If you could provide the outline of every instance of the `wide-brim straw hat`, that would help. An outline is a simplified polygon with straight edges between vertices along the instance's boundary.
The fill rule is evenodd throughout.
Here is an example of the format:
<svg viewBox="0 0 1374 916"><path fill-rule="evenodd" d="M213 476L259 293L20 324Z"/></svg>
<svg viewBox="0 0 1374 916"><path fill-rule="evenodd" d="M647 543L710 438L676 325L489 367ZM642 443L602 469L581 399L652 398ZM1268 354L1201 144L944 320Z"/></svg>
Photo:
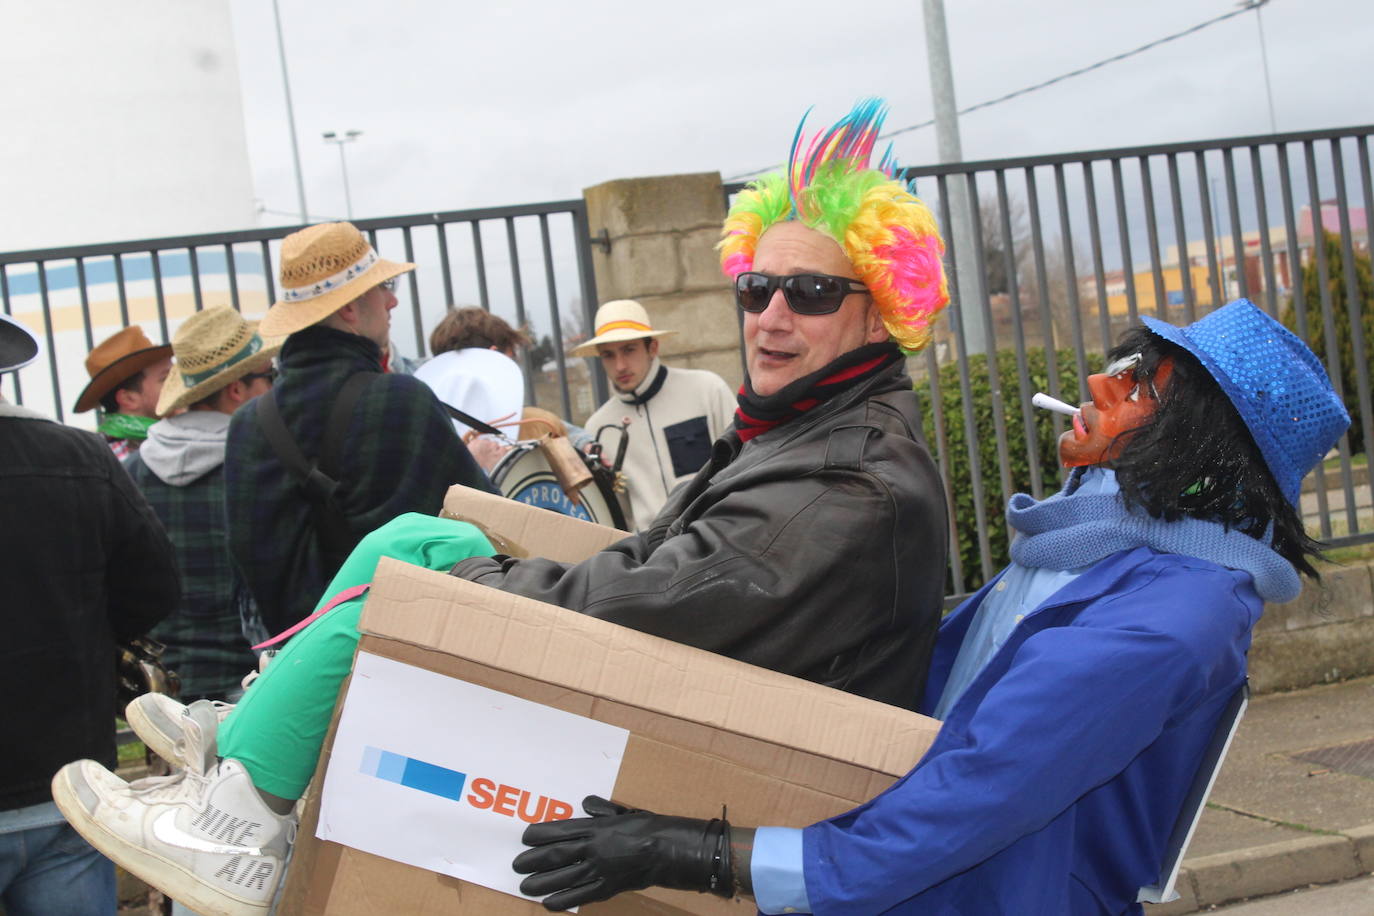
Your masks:
<svg viewBox="0 0 1374 916"><path fill-rule="evenodd" d="M380 258L360 231L347 221L312 225L289 235L282 242L280 277L283 297L273 304L261 322L259 330L265 336L284 337L317 323L384 281L415 268L414 263L397 263Z"/></svg>
<svg viewBox="0 0 1374 916"><path fill-rule="evenodd" d="M262 338L257 331L257 323L246 321L232 306L220 305L205 309L187 318L173 337L174 367L163 386L156 410L159 415L165 415L198 402L253 371L265 369L281 348L284 338Z"/></svg>
<svg viewBox="0 0 1374 916"><path fill-rule="evenodd" d="M85 364L91 380L80 394L73 409L77 413L85 412L97 406L103 397L122 383L148 367L169 358L173 352L170 344L154 345L139 326L134 325L122 329L96 346L87 357Z"/></svg>
<svg viewBox="0 0 1374 916"><path fill-rule="evenodd" d="M14 371L27 365L37 357L39 350L37 339L24 325L7 315L0 314L0 373Z"/></svg>
<svg viewBox="0 0 1374 916"><path fill-rule="evenodd" d="M595 356L597 345L666 335L676 333L672 330L656 330L652 328L646 311L638 301L625 299L608 301L597 310L594 321L595 336L570 350L571 356Z"/></svg>

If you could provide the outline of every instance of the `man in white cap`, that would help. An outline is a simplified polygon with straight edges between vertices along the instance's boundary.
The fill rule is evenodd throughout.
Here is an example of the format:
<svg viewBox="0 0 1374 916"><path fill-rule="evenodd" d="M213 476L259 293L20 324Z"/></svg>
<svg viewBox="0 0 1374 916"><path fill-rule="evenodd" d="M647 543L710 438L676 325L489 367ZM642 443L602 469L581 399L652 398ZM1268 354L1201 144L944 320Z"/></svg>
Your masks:
<svg viewBox="0 0 1374 916"><path fill-rule="evenodd" d="M126 461L126 470L146 496L173 543L183 583L183 600L178 609L151 634L166 646L164 662L180 676L183 700L236 698L243 673L257 666L241 621L242 588L231 568L225 512L224 458L231 416L247 402L271 389L275 374L271 362L282 347L279 339L263 340L251 324L229 305L217 305L194 314L181 325L173 339L175 366L162 388L156 412L166 417L149 428L146 444Z"/></svg>
<svg viewBox="0 0 1374 916"><path fill-rule="evenodd" d="M0 907L10 914L84 913L114 916L116 904L114 867L67 826L52 800L49 783L53 770L76 754L115 764L115 641L142 635L174 608L179 595L172 548L151 509L101 438L0 399L0 556L5 557L6 631L0 651L0 732L6 735L6 753L0 756ZM39 347L28 329L0 314L0 374L17 370L35 358Z"/></svg>
<svg viewBox="0 0 1374 916"><path fill-rule="evenodd" d="M446 490L455 483L490 491L486 476L469 455L431 389L409 375L382 373L382 351L388 345L395 278L415 266L381 259L360 231L347 222L309 226L284 238L281 249L281 299L272 306L258 328L263 336L286 337L280 356L281 378L269 396L254 400L231 418L224 475L230 550L256 602L263 624L271 633L280 632L308 615L331 577L361 536L404 512L438 513Z"/></svg>
<svg viewBox="0 0 1374 916"><path fill-rule="evenodd" d="M620 435L628 435L623 467L635 527L645 527L656 517L674 487L690 479L709 460L712 443L732 427L736 396L719 376L704 370L669 368L659 360L659 337L676 332L653 329L643 305L633 300L613 300L602 305L595 314L595 336L573 349L572 356L597 356L616 394L589 417L585 428L594 436L607 425L617 428L601 440L607 454L617 454Z"/></svg>

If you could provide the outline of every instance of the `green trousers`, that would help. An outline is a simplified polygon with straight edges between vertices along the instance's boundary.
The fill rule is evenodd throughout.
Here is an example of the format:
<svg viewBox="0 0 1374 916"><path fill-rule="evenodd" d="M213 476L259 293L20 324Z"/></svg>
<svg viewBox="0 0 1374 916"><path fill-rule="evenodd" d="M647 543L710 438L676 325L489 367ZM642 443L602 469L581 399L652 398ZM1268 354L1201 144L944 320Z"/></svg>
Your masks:
<svg viewBox="0 0 1374 916"><path fill-rule="evenodd" d="M350 671L359 636L358 623L366 595L341 603L292 637L221 725L218 734L218 755L240 761L258 789L286 799L298 799L312 778L343 680ZM372 581L379 560L385 556L443 572L465 558L494 554L491 544L476 527L462 522L411 513L399 517L366 536L351 553L316 606L316 610L343 590Z"/></svg>

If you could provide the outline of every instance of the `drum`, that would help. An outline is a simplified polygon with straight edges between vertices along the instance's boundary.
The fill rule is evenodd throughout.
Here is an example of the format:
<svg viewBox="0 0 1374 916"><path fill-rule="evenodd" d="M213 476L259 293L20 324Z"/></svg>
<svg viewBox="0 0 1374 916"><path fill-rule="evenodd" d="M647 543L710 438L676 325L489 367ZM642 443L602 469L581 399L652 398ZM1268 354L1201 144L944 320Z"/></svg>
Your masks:
<svg viewBox="0 0 1374 916"><path fill-rule="evenodd" d="M581 505L575 504L560 486L536 442L519 442L504 455L491 472L490 479L501 494L508 498L586 521L624 530L627 526L625 512L612 488L610 474L585 456L581 456L593 471L593 481L580 490Z"/></svg>

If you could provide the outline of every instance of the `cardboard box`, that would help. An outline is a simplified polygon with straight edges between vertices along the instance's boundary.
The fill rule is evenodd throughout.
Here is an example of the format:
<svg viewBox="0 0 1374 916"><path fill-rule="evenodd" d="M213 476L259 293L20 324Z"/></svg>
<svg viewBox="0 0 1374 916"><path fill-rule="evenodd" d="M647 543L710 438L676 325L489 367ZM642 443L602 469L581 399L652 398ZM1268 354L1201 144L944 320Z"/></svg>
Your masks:
<svg viewBox="0 0 1374 916"><path fill-rule="evenodd" d="M441 516L468 522L482 530L499 553L514 557L540 557L562 562L579 562L600 550L628 536L627 532L581 520L456 484L446 494Z"/></svg>
<svg viewBox="0 0 1374 916"><path fill-rule="evenodd" d="M939 722L909 712L435 572L384 559L379 568L361 620L363 650L631 730L614 796L618 801L668 813L707 818L719 815L723 803L736 824L802 826L844 811L879 792L912 767L935 737ZM537 904L314 838L319 799L309 795L280 910L282 914L450 914L456 912L528 916L544 912ZM649 913L752 914L752 903L653 888L582 908L592 914ZM541 519L537 517L512 530L533 544ZM311 792L322 783L333 736L332 728ZM513 515L548 512L500 500ZM445 506L471 512L474 499L458 493L462 506Z"/></svg>

